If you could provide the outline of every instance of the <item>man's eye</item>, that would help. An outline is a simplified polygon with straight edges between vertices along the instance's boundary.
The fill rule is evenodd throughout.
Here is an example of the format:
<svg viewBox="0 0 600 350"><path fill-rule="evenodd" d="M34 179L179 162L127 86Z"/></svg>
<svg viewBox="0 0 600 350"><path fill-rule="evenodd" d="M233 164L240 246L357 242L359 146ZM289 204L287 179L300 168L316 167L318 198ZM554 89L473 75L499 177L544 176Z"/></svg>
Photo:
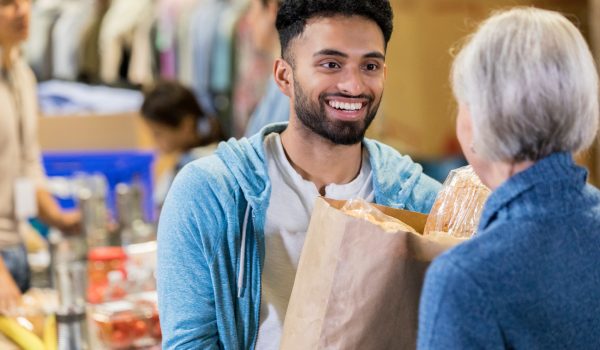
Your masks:
<svg viewBox="0 0 600 350"><path fill-rule="evenodd" d="M340 68L340 65L338 63L334 62L327 62L321 65L326 68L333 69Z"/></svg>
<svg viewBox="0 0 600 350"><path fill-rule="evenodd" d="M371 71L377 70L379 67L379 65L371 63L372 64L368 64L365 66L366 70Z"/></svg>

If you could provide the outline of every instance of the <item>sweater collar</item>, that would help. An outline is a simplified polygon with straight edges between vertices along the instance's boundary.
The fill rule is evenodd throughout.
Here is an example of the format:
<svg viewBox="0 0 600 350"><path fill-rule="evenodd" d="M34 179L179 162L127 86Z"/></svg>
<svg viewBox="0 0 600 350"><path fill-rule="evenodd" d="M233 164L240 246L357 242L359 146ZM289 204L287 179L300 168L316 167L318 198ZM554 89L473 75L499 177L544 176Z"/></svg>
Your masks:
<svg viewBox="0 0 600 350"><path fill-rule="evenodd" d="M246 197L250 201L252 206L256 208L264 204L270 195L270 185L268 179L268 170L264 153L264 140L267 135L274 132L280 133L284 131L288 124L287 122L266 125L260 132L249 139L231 140L225 143L221 143L217 152L226 163L239 182ZM375 194L375 201L379 204L401 208L405 208L407 202L422 173L421 166L415 166L410 157L400 155L390 147L365 137L362 145L367 149L373 174L373 183ZM417 211L426 211L431 208L408 208Z"/></svg>
<svg viewBox="0 0 600 350"><path fill-rule="evenodd" d="M531 167L511 177L501 185L493 192L485 203L479 225L478 231L481 232L491 224L497 216L498 212L504 208L517 197L534 188L552 183L568 181L581 186L585 185L587 177L587 170L575 165L571 154L566 152L558 152L550 155L538 161Z"/></svg>

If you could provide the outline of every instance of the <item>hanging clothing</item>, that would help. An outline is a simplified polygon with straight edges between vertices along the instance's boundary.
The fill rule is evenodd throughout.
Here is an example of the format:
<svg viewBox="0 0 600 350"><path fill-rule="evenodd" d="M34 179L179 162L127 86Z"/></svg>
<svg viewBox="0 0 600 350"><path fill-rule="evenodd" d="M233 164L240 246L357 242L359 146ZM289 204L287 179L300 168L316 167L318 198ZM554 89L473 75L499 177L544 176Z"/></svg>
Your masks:
<svg viewBox="0 0 600 350"><path fill-rule="evenodd" d="M92 19L82 30L82 39L78 56L78 68L79 66L78 78L86 82L98 82L100 79L100 65L99 42L100 29L103 20L108 10L109 6L108 0L100 0L95 3Z"/></svg>
<svg viewBox="0 0 600 350"><path fill-rule="evenodd" d="M187 86L192 86L193 80L193 51L192 38L195 36L193 32L194 28L192 20L197 10L206 0L193 0L188 3L185 3L182 8L181 13L177 21L177 42L176 53L177 79L183 84Z"/></svg>
<svg viewBox="0 0 600 350"><path fill-rule="evenodd" d="M217 93L221 93L230 91L233 84L233 65L235 52L234 51L234 37L236 25L244 13L245 7L237 5L231 5L223 11L219 20L214 43L213 50L211 50L212 72L210 86L211 91Z"/></svg>
<svg viewBox="0 0 600 350"><path fill-rule="evenodd" d="M273 58L269 56L257 53L252 44L251 31L251 27L246 16L238 22L236 30L236 71L232 101L233 103L233 136L240 137L245 134L246 128L251 115L259 103L265 92L268 80L272 73Z"/></svg>
<svg viewBox="0 0 600 350"><path fill-rule="evenodd" d="M234 52L234 36L236 24L245 10L245 6L233 4L222 12L218 24L216 35L211 53L211 72L210 89L221 126L226 130L232 130L232 114L231 101L233 84Z"/></svg>
<svg viewBox="0 0 600 350"><path fill-rule="evenodd" d="M156 47L160 56L160 76L164 78L175 79L177 74L177 48L181 44L178 40L178 26L182 18L188 10L198 0L159 0L156 5L157 7L157 34Z"/></svg>
<svg viewBox="0 0 600 350"><path fill-rule="evenodd" d="M29 37L24 46L28 63L40 80L45 80L51 78L52 74L52 34L54 26L61 13L62 3L60 0L38 0L32 4Z"/></svg>
<svg viewBox="0 0 600 350"><path fill-rule="evenodd" d="M95 7L95 0L70 0L64 2L61 7L60 14L52 32L52 57L53 67L52 72L53 77L68 80L74 80L78 77L79 67L78 52L79 52L83 38L84 31L94 19Z"/></svg>
<svg viewBox="0 0 600 350"><path fill-rule="evenodd" d="M112 0L110 7L103 20L101 26L99 39L100 63L100 78L107 83L116 83L119 79L119 72L124 48L131 48L131 57L128 77L131 82L141 84L153 82L152 60L153 56L149 41L151 28L151 24L154 19L154 5L152 0Z"/></svg>
<svg viewBox="0 0 600 350"><path fill-rule="evenodd" d="M222 12L226 10L227 6L226 2L218 0L206 0L201 5L196 8L191 20L192 45L193 65L193 89L204 111L209 114L216 115L217 111L215 106L213 97L210 90L211 64L211 54L218 26L218 22Z"/></svg>

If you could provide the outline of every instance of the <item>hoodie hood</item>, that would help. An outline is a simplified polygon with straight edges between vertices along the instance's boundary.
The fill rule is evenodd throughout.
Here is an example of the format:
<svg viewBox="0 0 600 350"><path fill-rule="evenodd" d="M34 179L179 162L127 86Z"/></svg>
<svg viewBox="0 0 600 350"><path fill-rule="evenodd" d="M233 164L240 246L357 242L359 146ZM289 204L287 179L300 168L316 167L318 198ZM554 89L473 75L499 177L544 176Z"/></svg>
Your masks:
<svg viewBox="0 0 600 350"><path fill-rule="evenodd" d="M373 140L365 139L362 143L368 151L373 171L375 198L376 203L381 205L426 213L430 211L435 196L441 187L441 184L423 174L422 167L418 164L414 163L410 157L399 153L389 146ZM426 186L430 191L421 192L422 186ZM418 198L422 196L431 198Z"/></svg>
<svg viewBox="0 0 600 350"><path fill-rule="evenodd" d="M288 123L271 124L264 128L257 134L249 138L242 138L238 140L233 138L220 144L216 151L217 156L221 158L227 168L240 186L243 193L250 206L256 209L267 203L270 196L270 192L271 188L268 176L268 166L265 159L264 148L263 142L266 135L275 132L280 133L284 131Z"/></svg>

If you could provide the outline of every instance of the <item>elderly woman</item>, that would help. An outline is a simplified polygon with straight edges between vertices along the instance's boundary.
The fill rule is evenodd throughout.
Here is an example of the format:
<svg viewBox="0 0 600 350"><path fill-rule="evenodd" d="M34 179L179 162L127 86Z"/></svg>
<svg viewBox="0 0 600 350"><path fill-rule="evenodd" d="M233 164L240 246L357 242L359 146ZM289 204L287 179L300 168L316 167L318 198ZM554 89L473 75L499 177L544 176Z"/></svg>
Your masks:
<svg viewBox="0 0 600 350"><path fill-rule="evenodd" d="M484 208L476 237L437 258L428 271L421 301L418 345L420 349L514 348L519 349L599 349L600 342L600 191L586 183L587 172L573 162L572 154L591 145L597 132L599 115L597 74L591 54L582 36L570 22L558 13L530 8L517 8L493 16L482 24L458 55L453 65L452 86L459 105L457 133L463 151L481 180L493 190Z"/></svg>

